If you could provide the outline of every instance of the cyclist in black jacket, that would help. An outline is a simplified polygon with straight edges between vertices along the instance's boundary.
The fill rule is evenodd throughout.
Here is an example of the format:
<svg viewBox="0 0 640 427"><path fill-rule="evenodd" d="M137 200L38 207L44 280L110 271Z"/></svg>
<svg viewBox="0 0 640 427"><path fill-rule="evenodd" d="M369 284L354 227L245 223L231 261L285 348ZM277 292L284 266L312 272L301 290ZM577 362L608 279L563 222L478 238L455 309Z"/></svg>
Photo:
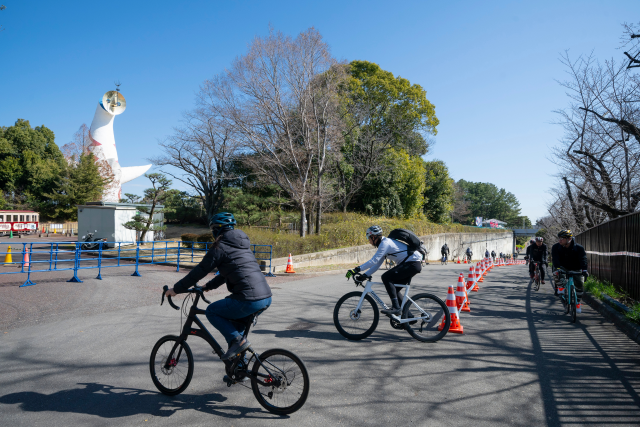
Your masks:
<svg viewBox="0 0 640 427"><path fill-rule="evenodd" d="M547 259L548 254L547 245L543 243L543 237L535 237L535 244L531 245L529 251L528 249L528 254L530 258L529 268L530 276L533 280L534 274L535 266L534 262L538 262L542 263L546 266L548 266ZM545 272L545 268L540 267L540 273L541 283L544 284Z"/></svg>
<svg viewBox="0 0 640 427"><path fill-rule="evenodd" d="M250 248L249 238L243 231L234 229L236 222L232 214L224 212L211 216L210 225L215 241L200 263L170 289L166 293L167 297L183 293L216 268L220 273L205 285L206 290L215 289L226 283L227 289L232 293L225 298L214 302L207 307L206 316L213 326L220 331L229 345L229 350L221 359L225 360L249 347L250 343L242 337L245 325L237 325L229 320L243 318L269 307L271 303L271 290Z"/></svg>
<svg viewBox="0 0 640 427"><path fill-rule="evenodd" d="M588 261L584 247L574 242L571 230L563 230L558 233L559 242L553 245L552 250L552 259L554 274L558 277L557 281L562 281L565 279L560 277L560 272L556 270L561 267L566 271L582 271L582 276L574 276L574 285L576 290L577 302L577 313L581 312L580 302L583 294L584 282L584 278L588 277Z"/></svg>

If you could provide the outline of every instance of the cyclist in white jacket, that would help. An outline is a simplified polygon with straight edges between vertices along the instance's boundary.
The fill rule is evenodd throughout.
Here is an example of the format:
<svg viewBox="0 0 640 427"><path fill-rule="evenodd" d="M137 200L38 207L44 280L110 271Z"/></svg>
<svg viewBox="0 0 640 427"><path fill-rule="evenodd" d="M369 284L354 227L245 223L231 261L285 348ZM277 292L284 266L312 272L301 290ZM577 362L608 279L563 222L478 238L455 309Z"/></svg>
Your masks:
<svg viewBox="0 0 640 427"><path fill-rule="evenodd" d="M422 256L419 251L413 252L408 252L407 247L404 243L388 238L382 236L382 229L378 226L372 226L367 229L366 234L370 244L378 248L373 257L365 263L347 272L347 277L360 272L366 270L365 275L369 277L378 270L387 257L395 262L396 266L384 273L381 278L391 299L392 308L388 310L381 310L382 314L393 315L399 315L401 310L399 301L402 301L401 289L393 285L397 284L404 285L414 276L420 272L422 268L421 262Z"/></svg>

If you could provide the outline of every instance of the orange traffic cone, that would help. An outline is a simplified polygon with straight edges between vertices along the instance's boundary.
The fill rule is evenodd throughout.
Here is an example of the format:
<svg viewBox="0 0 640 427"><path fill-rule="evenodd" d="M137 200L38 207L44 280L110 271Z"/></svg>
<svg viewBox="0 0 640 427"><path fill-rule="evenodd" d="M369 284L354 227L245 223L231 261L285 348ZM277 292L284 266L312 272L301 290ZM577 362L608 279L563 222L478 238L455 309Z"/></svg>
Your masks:
<svg viewBox="0 0 640 427"><path fill-rule="evenodd" d="M483 277L483 273L481 269L479 267L477 271L478 278L477 283L480 282L484 282ZM485 276L486 274L486 270L484 274Z"/></svg>
<svg viewBox="0 0 640 427"><path fill-rule="evenodd" d="M464 277L463 273L460 273L458 280L456 292L456 297L457 307L460 312L464 311L469 313L470 309L468 301L468 296L466 292L466 287L464 281Z"/></svg>
<svg viewBox="0 0 640 427"><path fill-rule="evenodd" d="M483 280L481 272L480 267L476 266L475 269L475 275L476 279L475 282L475 286L470 291L477 292L479 288L478 286L478 282L483 282Z"/></svg>
<svg viewBox="0 0 640 427"><path fill-rule="evenodd" d="M460 262L460 258L458 255L457 264L458 264L462 263Z"/></svg>
<svg viewBox="0 0 640 427"><path fill-rule="evenodd" d="M469 272L467 282L467 286L466 286L468 290L471 290L472 287L475 282L475 269L472 265L469 270Z"/></svg>
<svg viewBox="0 0 640 427"><path fill-rule="evenodd" d="M465 264L467 264L467 258L465 255L463 262Z"/></svg>
<svg viewBox="0 0 640 427"><path fill-rule="evenodd" d="M29 254L25 249L23 260L23 267L25 268L29 268L30 263L30 259Z"/></svg>
<svg viewBox="0 0 640 427"><path fill-rule="evenodd" d="M449 285L446 302L448 308L450 313L451 322L449 332L458 333L463 334L463 328L460 323L458 313L453 285ZM443 331L446 320L445 318L437 329Z"/></svg>
<svg viewBox="0 0 640 427"><path fill-rule="evenodd" d="M290 253L289 255L286 268L285 273L295 273L292 262L292 256Z"/></svg>

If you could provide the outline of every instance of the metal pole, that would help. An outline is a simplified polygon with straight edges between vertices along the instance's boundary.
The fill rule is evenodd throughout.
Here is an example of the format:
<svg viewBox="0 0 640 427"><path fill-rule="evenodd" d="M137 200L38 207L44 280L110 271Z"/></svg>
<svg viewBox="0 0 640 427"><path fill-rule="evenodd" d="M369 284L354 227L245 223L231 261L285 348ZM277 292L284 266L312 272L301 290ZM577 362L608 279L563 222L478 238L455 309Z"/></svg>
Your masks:
<svg viewBox="0 0 640 427"><path fill-rule="evenodd" d="M28 260L29 258L28 268L28 272L27 270L28 275L26 281L19 287L31 286L37 284L30 280L31 265L32 245L33 245L31 242L29 250L29 255Z"/></svg>
<svg viewBox="0 0 640 427"><path fill-rule="evenodd" d="M95 279L102 280L101 273L101 268L102 250L102 242L99 242L99 247L98 266L98 271L99 269L98 275Z"/></svg>
<svg viewBox="0 0 640 427"><path fill-rule="evenodd" d="M80 283L84 282L77 277L77 272L79 268L81 251L79 243L76 243L75 255L74 262L74 274L72 278L67 282L72 282Z"/></svg>
<svg viewBox="0 0 640 427"><path fill-rule="evenodd" d="M139 249L140 243L141 242L137 241L136 254L136 259L135 272L131 275L134 276L139 277L141 276L139 272L138 273L139 257Z"/></svg>
<svg viewBox="0 0 640 427"><path fill-rule="evenodd" d="M180 241L178 245L177 260L177 270L175 271L179 272L180 253L181 244Z"/></svg>

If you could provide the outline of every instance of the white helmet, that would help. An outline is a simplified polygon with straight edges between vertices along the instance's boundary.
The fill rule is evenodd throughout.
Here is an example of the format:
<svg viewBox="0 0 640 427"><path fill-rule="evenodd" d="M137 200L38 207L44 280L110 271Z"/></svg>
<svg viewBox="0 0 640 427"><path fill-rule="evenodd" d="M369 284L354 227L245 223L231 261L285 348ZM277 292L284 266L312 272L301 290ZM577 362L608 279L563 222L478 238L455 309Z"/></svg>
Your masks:
<svg viewBox="0 0 640 427"><path fill-rule="evenodd" d="M383 232L381 227L376 225L373 225L366 230L366 236L368 240L371 236L378 236L382 235Z"/></svg>

